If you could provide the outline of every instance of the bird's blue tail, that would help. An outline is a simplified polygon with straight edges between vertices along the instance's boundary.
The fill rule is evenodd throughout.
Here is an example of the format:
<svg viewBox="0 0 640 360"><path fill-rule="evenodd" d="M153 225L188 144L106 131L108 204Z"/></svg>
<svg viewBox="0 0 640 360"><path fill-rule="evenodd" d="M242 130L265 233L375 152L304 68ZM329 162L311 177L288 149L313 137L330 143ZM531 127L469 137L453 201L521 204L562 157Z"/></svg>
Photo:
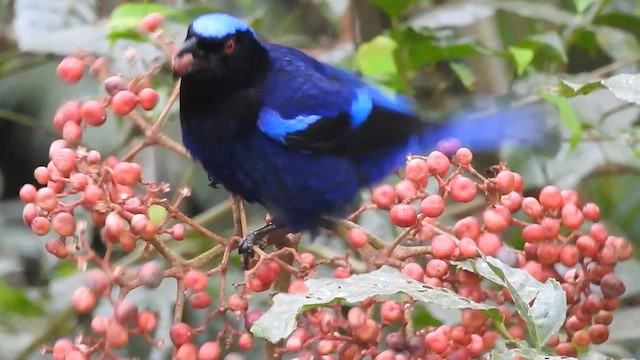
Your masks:
<svg viewBox="0 0 640 360"><path fill-rule="evenodd" d="M540 105L530 105L516 108L503 108L489 111L475 112L468 111L457 113L445 123L427 127L425 131L417 135L410 145L409 152L424 153L437 148L446 152L448 140L457 145L453 148L464 146L476 152L490 152L506 147L511 147L529 149L543 149L548 145L549 135L544 107Z"/></svg>
<svg viewBox="0 0 640 360"><path fill-rule="evenodd" d="M549 146L549 131L546 119L545 108L540 105L529 105L524 107L512 108L503 108L493 111L466 111L457 113L443 124L427 124L422 129L409 139L409 142L399 147L394 151L383 150L375 154L370 154L359 159L358 163L361 174L367 174L361 178L361 185L366 186L380 181L395 168L404 165L408 153L426 155L430 152L437 149L451 156L460 147L466 147L475 152L492 152L506 147L539 150Z"/></svg>

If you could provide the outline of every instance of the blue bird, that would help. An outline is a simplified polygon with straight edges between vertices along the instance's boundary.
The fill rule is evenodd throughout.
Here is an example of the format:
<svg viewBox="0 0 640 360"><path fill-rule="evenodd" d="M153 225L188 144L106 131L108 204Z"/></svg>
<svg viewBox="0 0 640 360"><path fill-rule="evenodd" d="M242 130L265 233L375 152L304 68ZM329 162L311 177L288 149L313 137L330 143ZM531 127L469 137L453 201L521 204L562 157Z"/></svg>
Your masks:
<svg viewBox="0 0 640 360"><path fill-rule="evenodd" d="M405 161L407 153L423 153L434 148L438 141L448 138L456 138L466 146L479 151L495 149L506 141L524 134L525 143L540 129L536 122L522 121L524 114L506 111L480 119L472 119L467 115L461 115L444 124L425 123L416 117L407 98L388 94L349 73L318 61L295 49L260 41L252 28L237 18L224 13L212 13L197 17L189 26L185 42L174 57L174 74L181 78L180 99L180 114L183 143L194 158L202 164L213 183L218 183L247 201L261 203L273 217L272 222L248 235L238 248L247 263L253 253L253 244L260 244L263 237L277 228L300 231L326 227L326 218L343 216L348 205L354 201L360 189L380 181Z"/></svg>

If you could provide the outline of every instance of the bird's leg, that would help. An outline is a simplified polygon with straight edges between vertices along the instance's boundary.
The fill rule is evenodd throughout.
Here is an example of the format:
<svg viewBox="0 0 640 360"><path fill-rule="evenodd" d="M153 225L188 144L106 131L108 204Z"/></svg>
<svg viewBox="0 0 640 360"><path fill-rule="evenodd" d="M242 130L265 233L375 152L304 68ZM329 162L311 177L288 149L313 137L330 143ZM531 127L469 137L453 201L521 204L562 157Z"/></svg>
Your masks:
<svg viewBox="0 0 640 360"><path fill-rule="evenodd" d="M260 248L264 248L267 245L261 240L268 234L277 229L277 227L272 221L264 226L250 233L243 239L241 241L238 248L238 253L243 256L245 268L248 268L249 262L254 254L253 246L257 244Z"/></svg>

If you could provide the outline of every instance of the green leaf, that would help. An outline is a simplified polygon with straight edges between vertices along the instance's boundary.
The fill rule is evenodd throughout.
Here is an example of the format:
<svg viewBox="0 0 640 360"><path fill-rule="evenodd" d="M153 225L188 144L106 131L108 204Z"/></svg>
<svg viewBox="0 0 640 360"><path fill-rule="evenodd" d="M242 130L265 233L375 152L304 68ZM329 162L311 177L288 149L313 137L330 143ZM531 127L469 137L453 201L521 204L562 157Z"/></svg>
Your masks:
<svg viewBox="0 0 640 360"><path fill-rule="evenodd" d="M557 89L557 94L563 97L569 98L581 95L586 95L594 91L604 87L600 81L590 82L583 84L579 84L571 82L567 80L561 80L559 85Z"/></svg>
<svg viewBox="0 0 640 360"><path fill-rule="evenodd" d="M398 17L399 15L411 5L419 1L417 0L391 0L393 1L385 0L373 0L373 3L379 7L391 17L394 18Z"/></svg>
<svg viewBox="0 0 640 360"><path fill-rule="evenodd" d="M640 17L638 14L617 12L610 12L612 13L600 14L594 18L593 23L595 25L603 25L619 29L627 32L632 34L636 37L640 38Z"/></svg>
<svg viewBox="0 0 640 360"><path fill-rule="evenodd" d="M299 294L278 293L273 299L273 306L251 327L251 332L256 336L265 338L274 343L289 336L294 330L297 324L296 317L303 311L323 306L339 300L354 303L373 296L401 293L407 294L418 301L426 303L433 303L447 309L474 309L483 311L495 323L502 322L502 315L496 307L486 304L477 303L461 296L448 289L429 286L408 277L395 268L388 266L384 266L370 273L354 275L346 279L324 278L312 278L305 281L309 291Z"/></svg>
<svg viewBox="0 0 640 360"><path fill-rule="evenodd" d="M636 74L621 74L602 80L602 84L614 93L617 98L640 105L640 75Z"/></svg>
<svg viewBox="0 0 640 360"><path fill-rule="evenodd" d="M576 8L576 12L581 15L590 5L596 1L597 0L573 0L574 4Z"/></svg>
<svg viewBox="0 0 640 360"><path fill-rule="evenodd" d="M510 46L508 49L512 55L516 63L517 72L518 76L521 76L530 64L534 57L535 53L532 49L528 48Z"/></svg>
<svg viewBox="0 0 640 360"><path fill-rule="evenodd" d="M455 62L450 62L449 64L451 68L456 74L465 87L470 90L472 89L476 79L474 75L469 68L465 65L461 63Z"/></svg>
<svg viewBox="0 0 640 360"><path fill-rule="evenodd" d="M27 316L35 316L44 314L44 309L40 304L33 301L28 297L23 290L10 287L2 281L0 281L0 311Z"/></svg>
<svg viewBox="0 0 640 360"><path fill-rule="evenodd" d="M511 267L492 257L482 256L484 258L453 262L451 263L465 270L474 272L491 281L507 289L514 301L515 307L526 323L530 340L533 346L539 349L545 346L550 337L558 331L564 322L567 310L566 303L566 295L555 280L550 279L544 284L539 282L524 270ZM533 300L533 305L529 305Z"/></svg>
<svg viewBox="0 0 640 360"><path fill-rule="evenodd" d="M583 131L583 127L570 103L566 98L548 93L544 93L540 95L546 102L556 107L560 114L561 118L570 131L570 148L574 149L580 140Z"/></svg>
<svg viewBox="0 0 640 360"><path fill-rule="evenodd" d="M482 4L486 4L502 10L516 14L522 17L539 20L546 22L550 22L557 25L572 25L575 21L575 15L551 4L538 1L514 0L507 1L501 0L477 0Z"/></svg>
<svg viewBox="0 0 640 360"><path fill-rule="evenodd" d="M546 46L547 46L556 52L560 57L564 63L568 63L568 56L562 39L557 32L550 32L546 33L534 35L528 38L525 42L531 42Z"/></svg>
<svg viewBox="0 0 640 360"><path fill-rule="evenodd" d="M169 19L185 23L189 23L191 19L182 12L173 8L159 4L144 2L146 3L124 3L116 7L112 12L107 22L107 26L109 30L109 36L112 40L119 38L118 35L123 37L138 40L132 37L130 31L138 29L140 21L147 15L153 12L157 12L163 14Z"/></svg>
<svg viewBox="0 0 640 360"><path fill-rule="evenodd" d="M378 36L368 42L363 44L359 47L355 57L356 65L357 69L364 75L368 77L391 77L397 74L398 70L395 61L394 52L397 47L397 43L389 37L385 36Z"/></svg>
<svg viewBox="0 0 640 360"><path fill-rule="evenodd" d="M421 67L425 64L432 64L440 61L458 59L481 55L493 55L493 52L474 41L465 40L452 42L444 41L431 41L426 38L424 40L411 44L407 44L409 47L409 56L410 64L413 69L417 69Z"/></svg>

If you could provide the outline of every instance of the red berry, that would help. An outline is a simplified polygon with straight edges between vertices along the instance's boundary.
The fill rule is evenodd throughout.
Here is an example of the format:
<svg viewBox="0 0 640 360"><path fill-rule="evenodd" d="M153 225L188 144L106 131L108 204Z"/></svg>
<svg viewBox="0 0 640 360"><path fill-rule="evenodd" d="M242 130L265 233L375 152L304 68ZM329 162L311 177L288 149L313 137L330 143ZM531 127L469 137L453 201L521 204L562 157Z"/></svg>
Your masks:
<svg viewBox="0 0 640 360"><path fill-rule="evenodd" d="M513 191L505 195L501 196L500 200L500 204L507 208L511 213L515 213L522 207L523 199L522 195L517 192Z"/></svg>
<svg viewBox="0 0 640 360"><path fill-rule="evenodd" d="M157 315L149 311L142 311L138 312L136 321L138 330L142 333L146 334L150 333L156 330L157 324Z"/></svg>
<svg viewBox="0 0 640 360"><path fill-rule="evenodd" d="M175 355L174 360L195 360L197 356L198 351L198 347L195 344L191 343L187 343L181 346L180 346Z"/></svg>
<svg viewBox="0 0 640 360"><path fill-rule="evenodd" d="M292 294L296 294L308 292L308 288L303 279L298 278L290 282L288 289L288 293Z"/></svg>
<svg viewBox="0 0 640 360"><path fill-rule="evenodd" d="M405 264L402 269L402 273L406 275L414 280L418 281L422 281L424 277L424 271L422 267L418 263L412 262L408 262L410 263Z"/></svg>
<svg viewBox="0 0 640 360"><path fill-rule="evenodd" d="M561 227L559 221L553 218L545 217L540 222L545 232L545 236L547 240L553 240L557 239L560 234Z"/></svg>
<svg viewBox="0 0 640 360"><path fill-rule="evenodd" d="M81 191L85 189L89 183L90 179L86 174L82 173L73 173L69 178L69 188L74 191Z"/></svg>
<svg viewBox="0 0 640 360"><path fill-rule="evenodd" d="M502 242L500 238L496 235L492 233L483 233L478 237L477 244L480 251L489 256L496 256L497 252L502 246Z"/></svg>
<svg viewBox="0 0 640 360"><path fill-rule="evenodd" d="M436 258L428 261L426 267L426 275L430 277L441 279L449 272L449 267L448 263L443 260Z"/></svg>
<svg viewBox="0 0 640 360"><path fill-rule="evenodd" d="M584 216L589 220L594 222L598 221L600 215L600 211L599 206L593 203L586 203L583 207L582 211L583 211Z"/></svg>
<svg viewBox="0 0 640 360"><path fill-rule="evenodd" d="M116 303L114 307L114 320L121 324L125 324L137 321L138 309L137 305L127 299L123 299L123 300Z"/></svg>
<svg viewBox="0 0 640 360"><path fill-rule="evenodd" d="M205 291L201 291L192 295L189 300L191 306L195 309L204 309L208 308L211 304L212 298L210 294Z"/></svg>
<svg viewBox="0 0 640 360"><path fill-rule="evenodd" d="M246 350L244 351L251 349L253 345L253 336L249 333L244 333L239 337L238 342L238 347L242 350Z"/></svg>
<svg viewBox="0 0 640 360"><path fill-rule="evenodd" d="M415 198L418 192L416 186L412 181L407 180L403 180L397 183L395 187L395 191L399 200L402 201Z"/></svg>
<svg viewBox="0 0 640 360"><path fill-rule="evenodd" d="M127 186L133 186L140 180L141 176L141 167L137 163L123 162L118 162L113 169L113 174L114 180L119 184Z"/></svg>
<svg viewBox="0 0 640 360"><path fill-rule="evenodd" d="M60 235L65 237L68 236L72 236L75 232L76 225L74 216L68 213L62 212L56 215L53 220L53 229Z"/></svg>
<svg viewBox="0 0 640 360"><path fill-rule="evenodd" d="M353 307L348 311L347 316L348 324L351 329L357 329L365 325L367 318L367 314L362 308L358 307Z"/></svg>
<svg viewBox="0 0 640 360"><path fill-rule="evenodd" d="M361 229L357 228L352 228L354 229L350 229L347 235L347 239L350 245L355 248L359 248L363 247L368 244L368 238L365 232Z"/></svg>
<svg viewBox="0 0 640 360"><path fill-rule="evenodd" d="M62 148L53 152L51 158L54 165L61 175L67 178L73 170L74 171L76 167L76 152L69 148Z"/></svg>
<svg viewBox="0 0 640 360"><path fill-rule="evenodd" d="M112 348L121 348L125 346L128 342L129 338L128 332L119 322L111 321L108 326L105 334L105 338L107 345Z"/></svg>
<svg viewBox="0 0 640 360"><path fill-rule="evenodd" d="M206 288L208 283L208 279L207 274L202 271L198 270L190 270L185 276L185 287L190 290L194 292L198 292L202 291Z"/></svg>
<svg viewBox="0 0 640 360"><path fill-rule="evenodd" d="M122 116L129 114L136 106L138 102L138 97L132 92L127 90L123 90L118 92L112 97L111 101L112 107L115 113Z"/></svg>
<svg viewBox="0 0 640 360"><path fill-rule="evenodd" d="M427 177L429 172L429 168L427 162L420 158L414 158L409 161L406 166L405 171L405 177L409 180L422 187L426 186L427 182Z"/></svg>
<svg viewBox="0 0 640 360"><path fill-rule="evenodd" d="M455 157L456 161L462 165L468 165L472 162L473 158L473 155L471 151L467 148L461 148L456 151Z"/></svg>
<svg viewBox="0 0 640 360"><path fill-rule="evenodd" d="M389 300L382 303L380 310L380 315L383 320L389 322L393 322L401 320L404 316L404 310L402 305L398 302Z"/></svg>
<svg viewBox="0 0 640 360"><path fill-rule="evenodd" d="M351 276L351 273L348 268L343 266L338 266L340 267L336 267L333 271L333 276L340 279L347 278Z"/></svg>
<svg viewBox="0 0 640 360"><path fill-rule="evenodd" d="M34 171L34 177L36 180L40 185L44 185L48 183L50 179L50 173L47 167L42 166L38 166Z"/></svg>
<svg viewBox="0 0 640 360"><path fill-rule="evenodd" d="M622 295L627 290L624 284L614 273L610 273L603 276L601 282L600 287L601 285L601 290L605 299L616 298Z"/></svg>
<svg viewBox="0 0 640 360"><path fill-rule="evenodd" d="M30 203L35 202L36 198L36 193L37 191L34 185L30 184L26 184L21 187L21 188L19 192L19 196L21 200L25 203Z"/></svg>
<svg viewBox="0 0 640 360"><path fill-rule="evenodd" d="M378 208L383 209L388 209L392 207L392 206L396 204L396 193L394 187L388 184L384 184L377 187L373 189L372 194L372 201Z"/></svg>
<svg viewBox="0 0 640 360"><path fill-rule="evenodd" d="M216 341L208 341L201 345L198 354L197 360L218 360L222 352L220 344Z"/></svg>
<svg viewBox="0 0 640 360"><path fill-rule="evenodd" d="M138 94L139 102L141 107L145 110L152 110L156 105L158 101L159 97L157 91L151 88L143 88Z"/></svg>
<svg viewBox="0 0 640 360"><path fill-rule="evenodd" d="M268 290L270 286L270 284L266 284L264 283L260 280L254 277L250 279L249 278L248 285L249 289L254 292L262 292Z"/></svg>
<svg viewBox="0 0 640 360"><path fill-rule="evenodd" d="M112 76L108 78L103 82L103 85L106 91L109 95L115 95L119 92L127 89L127 85L125 81L122 77L118 76Z"/></svg>
<svg viewBox="0 0 640 360"><path fill-rule="evenodd" d="M572 267L576 265L580 259L580 251L576 245L566 244L562 246L560 253L560 262L564 265L568 267Z"/></svg>
<svg viewBox="0 0 640 360"><path fill-rule="evenodd" d="M72 304L76 312L80 314L86 314L91 312L95 307L97 303L97 298L95 294L90 290L86 287L78 287L75 291L72 297Z"/></svg>
<svg viewBox="0 0 640 360"><path fill-rule="evenodd" d="M562 211L561 213L563 224L566 228L571 230L575 230L581 227L584 221L584 217L582 212L577 206L572 203L568 203L562 207Z"/></svg>
<svg viewBox="0 0 640 360"><path fill-rule="evenodd" d="M472 239L467 237L463 237L459 242L458 246L460 253L461 256L468 258L474 258L478 256L479 256L478 248L476 243Z"/></svg>
<svg viewBox="0 0 640 360"><path fill-rule="evenodd" d="M561 249L557 245L550 243L545 242L540 244L537 249L537 259L541 265L551 266L554 265L559 260L560 254Z"/></svg>
<svg viewBox="0 0 640 360"><path fill-rule="evenodd" d="M228 302L229 306L231 310L237 313L243 313L247 311L248 307L248 302L239 295L237 294L233 294L229 297Z"/></svg>
<svg viewBox="0 0 640 360"><path fill-rule="evenodd" d="M50 222L47 218L40 216L36 216L31 222L31 227L33 232L37 235L41 236L45 235L49 232L50 228Z"/></svg>
<svg viewBox="0 0 640 360"><path fill-rule="evenodd" d="M528 224L523 228L522 233L523 240L529 243L535 243L543 241L546 239L546 235L545 230L543 226L539 224Z"/></svg>
<svg viewBox="0 0 640 360"><path fill-rule="evenodd" d="M439 216L444 212L445 204L444 199L439 195L436 194L427 196L422 202L421 205L421 210L424 215L428 217L435 218Z"/></svg>
<svg viewBox="0 0 640 360"><path fill-rule="evenodd" d="M466 177L458 175L452 180L450 184L450 194L453 199L459 202L469 202L475 198L477 191L476 186L472 180Z"/></svg>
<svg viewBox="0 0 640 360"><path fill-rule="evenodd" d="M70 83L76 83L81 79L83 74L84 62L80 59L74 56L68 56L61 61L57 67L56 71L59 78L65 82Z"/></svg>
<svg viewBox="0 0 640 360"><path fill-rule="evenodd" d="M255 277L265 284L265 285L270 286L277 278L280 272L280 267L278 263L274 261L263 261L258 267L255 272Z"/></svg>
<svg viewBox="0 0 640 360"><path fill-rule="evenodd" d="M592 343L597 345L605 342L609 337L609 331L606 325L600 324L595 324L590 327L588 331L589 333L589 337Z"/></svg>
<svg viewBox="0 0 640 360"><path fill-rule="evenodd" d="M580 201L578 193L574 190L570 189L568 190L562 190L561 192L561 196L563 200L563 205L572 204L578 206Z"/></svg>
<svg viewBox="0 0 640 360"><path fill-rule="evenodd" d="M542 206L536 198L530 197L523 198L522 207L523 212L530 218L533 219L537 219L542 216L544 212Z"/></svg>
<svg viewBox="0 0 640 360"><path fill-rule="evenodd" d="M513 191L514 185L515 180L512 172L508 170L503 170L496 175L495 180L495 185L496 189L500 195L505 195Z"/></svg>
<svg viewBox="0 0 640 360"><path fill-rule="evenodd" d="M82 117L85 123L91 126L100 126L104 124L106 120L106 111L104 106L97 101L92 100L84 103L82 107Z"/></svg>
<svg viewBox="0 0 640 360"><path fill-rule="evenodd" d="M53 360L65 360L70 352L74 349L75 345L71 340L62 338L56 341L53 347L52 352Z"/></svg>
<svg viewBox="0 0 640 360"><path fill-rule="evenodd" d="M262 311L256 309L250 312L249 312L245 315L245 319L244 323L245 327L246 330L250 330L251 328L255 323L255 322L259 320L263 314Z"/></svg>
<svg viewBox="0 0 640 360"><path fill-rule="evenodd" d="M45 245L45 250L52 255L56 256L57 258L62 259L68 256L69 252L65 244L59 240L57 239L52 239L54 240L49 240Z"/></svg>
<svg viewBox="0 0 640 360"><path fill-rule="evenodd" d="M563 204L562 196L560 191L556 186L548 185L543 188L540 193L539 197L541 205L547 209L557 210L561 208Z"/></svg>
<svg viewBox="0 0 640 360"><path fill-rule="evenodd" d="M477 219L473 217L469 216L457 221L454 227L454 232L455 236L459 239L466 237L473 239L473 240L478 239L481 231L480 225Z"/></svg>
<svg viewBox="0 0 640 360"><path fill-rule="evenodd" d="M449 158L440 151L432 151L427 158L427 162L429 169L430 173L438 175L442 177L446 176L447 173L451 164Z"/></svg>
<svg viewBox="0 0 640 360"><path fill-rule="evenodd" d="M150 32L155 32L163 24L165 20L165 16L162 14L157 12L153 12L145 16L140 22L140 26L143 31Z"/></svg>
<svg viewBox="0 0 640 360"><path fill-rule="evenodd" d="M191 343L193 340L193 332L190 326L185 323L182 322L178 323L174 323L170 329L170 337L173 343L177 348L187 343Z"/></svg>
<svg viewBox="0 0 640 360"><path fill-rule="evenodd" d="M105 316L97 316L92 319L91 324L91 328L95 333L100 334L105 334L106 331L109 323L109 319Z"/></svg>
<svg viewBox="0 0 640 360"><path fill-rule="evenodd" d="M186 230L183 224L177 224L173 225L170 231L172 236L174 240L179 241L184 240L186 234Z"/></svg>
<svg viewBox="0 0 640 360"><path fill-rule="evenodd" d="M399 204L390 209L390 217L393 224L400 227L408 227L412 226L416 223L417 219L417 213L413 206L406 204Z"/></svg>
<svg viewBox="0 0 640 360"><path fill-rule="evenodd" d="M63 127L62 135L64 140L70 144L77 144L81 141L82 137L82 128L77 123L73 122L66 122Z"/></svg>
<svg viewBox="0 0 640 360"><path fill-rule="evenodd" d="M438 235L432 240L431 249L432 253L436 258L441 259L447 259L452 257L455 251L456 247L454 240L450 237L446 235Z"/></svg>
<svg viewBox="0 0 640 360"><path fill-rule="evenodd" d="M488 230L492 232L499 233L505 231L509 225L509 222L496 210L490 209L484 211L483 216L483 220L485 225Z"/></svg>

